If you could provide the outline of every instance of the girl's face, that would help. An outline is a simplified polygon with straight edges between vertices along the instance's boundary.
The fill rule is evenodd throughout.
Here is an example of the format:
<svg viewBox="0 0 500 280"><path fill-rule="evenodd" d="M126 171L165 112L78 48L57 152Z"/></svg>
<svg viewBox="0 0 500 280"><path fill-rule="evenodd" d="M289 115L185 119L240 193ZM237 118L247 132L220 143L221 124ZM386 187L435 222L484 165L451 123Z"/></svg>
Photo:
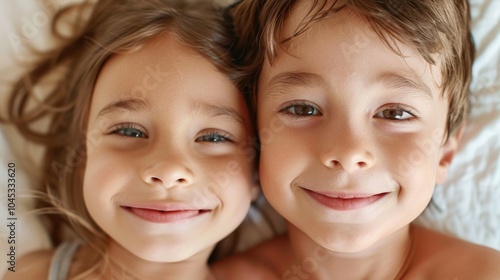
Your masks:
<svg viewBox="0 0 500 280"><path fill-rule="evenodd" d="M229 234L242 222L250 206L254 172L254 152L249 144L252 132L249 115L242 96L238 89L206 59L178 41L174 35L168 34L154 39L138 51L124 55L116 55L105 64L97 80L90 109L87 137L88 156L84 179L84 200L90 214L95 221L111 238L111 250L121 251L125 249L141 259L158 262L171 262L183 260L193 256L208 257L215 244Z"/></svg>
<svg viewBox="0 0 500 280"><path fill-rule="evenodd" d="M438 86L440 78L438 67L428 65L415 49L400 43L397 49L403 52L404 58L388 48L360 17L345 10L317 23L307 32L291 41L288 52L282 52L274 63L265 62L260 77L258 91L258 123L261 142L260 175L263 192L275 209L290 222L290 230L305 234L319 244L334 251L347 252L361 251L408 225L422 212L430 200L436 181L442 182L456 146L454 137L443 147L444 129L446 125L448 101L443 97ZM284 29L285 37L291 35L305 15L306 8L293 11Z"/></svg>

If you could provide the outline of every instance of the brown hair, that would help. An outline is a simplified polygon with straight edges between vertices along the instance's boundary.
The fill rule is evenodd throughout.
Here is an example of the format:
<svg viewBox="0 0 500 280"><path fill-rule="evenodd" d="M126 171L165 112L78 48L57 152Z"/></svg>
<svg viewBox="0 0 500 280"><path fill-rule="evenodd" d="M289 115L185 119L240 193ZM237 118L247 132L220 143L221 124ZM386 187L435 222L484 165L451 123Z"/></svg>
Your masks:
<svg viewBox="0 0 500 280"><path fill-rule="evenodd" d="M469 90L474 52L474 46L470 32L470 15L467 0L419 1L404 1L390 0L386 1L366 0L317 0L311 1L310 10L290 38L282 38L282 32L286 19L298 0L286 1L244 0L234 5L232 12L234 28L238 36L236 47L241 54L237 59L246 72L246 85L251 88L255 88L263 61L267 58L272 63L278 54L278 50L286 48L286 43L295 37L300 35L316 22L339 11L345 7L349 7L360 14L365 18L372 29L387 46L399 53L392 43L394 39L414 46L428 63L435 65L435 54L440 55L440 67L443 80L441 85L443 93L449 96L449 108L447 126L447 134L451 133L461 125L469 109Z"/></svg>
<svg viewBox="0 0 500 280"><path fill-rule="evenodd" d="M207 59L219 70L236 84L240 80L241 73L236 71L230 55L230 48L233 42L229 29L222 16L222 9L208 1L156 0L141 1L131 0L101 0L97 2L90 1L67 7L57 12L52 22L52 34L64 42L58 47L43 54L35 66L15 83L8 104L8 121L12 122L26 138L44 146L46 150L43 163L43 180L41 190L48 193L53 199L42 206L49 206L66 215L60 216L51 216L52 223L50 229L53 242L56 246L63 238L61 221L71 225L73 231L97 249L103 250L107 238L105 233L94 223L86 209L83 199L83 176L86 160L87 119L94 86L101 68L112 55L134 51L153 38L167 32L175 33L180 40ZM54 84L44 99L32 107L27 104L36 99L33 93L34 89L45 82L57 68L63 67L64 73ZM78 16L74 23L70 37L60 30L60 24L75 12ZM40 131L32 126L37 120L50 117L50 125L48 131Z"/></svg>

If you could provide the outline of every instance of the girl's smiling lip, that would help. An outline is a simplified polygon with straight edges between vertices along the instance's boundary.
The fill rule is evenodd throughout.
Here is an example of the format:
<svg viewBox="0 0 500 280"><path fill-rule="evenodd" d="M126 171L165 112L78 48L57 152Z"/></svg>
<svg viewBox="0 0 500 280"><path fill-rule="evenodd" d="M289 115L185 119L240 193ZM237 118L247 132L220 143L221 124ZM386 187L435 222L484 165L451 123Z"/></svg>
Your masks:
<svg viewBox="0 0 500 280"><path fill-rule="evenodd" d="M339 211L346 211L359 209L369 205L377 201L383 197L388 194L388 192L376 193L346 193L336 192L334 193L313 191L308 189L302 188L306 193L316 201L325 206L332 209Z"/></svg>
<svg viewBox="0 0 500 280"><path fill-rule="evenodd" d="M135 216L143 220L155 223L174 223L178 222L195 217L208 213L212 211L210 208L202 208L190 205L182 204L149 203L147 204L120 205L120 207Z"/></svg>
<svg viewBox="0 0 500 280"><path fill-rule="evenodd" d="M181 221L204 214L210 212L210 210L178 210L164 211L152 209L142 208L126 207L122 207L127 211L140 218L147 221L155 223L173 223Z"/></svg>

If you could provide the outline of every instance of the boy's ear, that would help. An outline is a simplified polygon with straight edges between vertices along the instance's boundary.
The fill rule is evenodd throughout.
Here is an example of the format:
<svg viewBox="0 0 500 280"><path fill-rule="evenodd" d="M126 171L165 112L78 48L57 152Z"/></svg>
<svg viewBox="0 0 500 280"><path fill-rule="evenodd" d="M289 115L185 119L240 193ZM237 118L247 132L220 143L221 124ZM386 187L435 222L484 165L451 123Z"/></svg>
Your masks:
<svg viewBox="0 0 500 280"><path fill-rule="evenodd" d="M454 132L454 133L450 135L447 141L441 148L441 152L442 152L437 171L436 176L436 183L441 184L446 181L449 167L457 151L466 126L465 123Z"/></svg>

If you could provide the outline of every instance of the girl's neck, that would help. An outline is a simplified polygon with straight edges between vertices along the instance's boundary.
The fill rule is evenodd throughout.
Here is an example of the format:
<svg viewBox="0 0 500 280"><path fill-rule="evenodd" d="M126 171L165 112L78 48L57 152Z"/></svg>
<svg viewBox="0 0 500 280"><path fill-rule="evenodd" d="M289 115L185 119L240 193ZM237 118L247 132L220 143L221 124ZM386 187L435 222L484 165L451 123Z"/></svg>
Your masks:
<svg viewBox="0 0 500 280"><path fill-rule="evenodd" d="M385 239L380 241L364 251L356 253L339 253L326 250L311 239L301 231L289 223L289 237L292 250L294 254L294 263L284 272L291 276L293 275L301 279L321 279L330 279L332 275L342 275L342 279L401 279L404 275L413 254L412 240L410 232L410 226L405 227Z"/></svg>
<svg viewBox="0 0 500 280"><path fill-rule="evenodd" d="M207 263L212 247L206 250L197 254L186 260L170 263L160 263L147 261L137 257L119 245L112 241L108 248L107 252L110 261L104 272L103 279L128 279L132 280L155 279L166 279L167 275L169 279L187 279L214 280ZM166 255L171 252L165 252Z"/></svg>

